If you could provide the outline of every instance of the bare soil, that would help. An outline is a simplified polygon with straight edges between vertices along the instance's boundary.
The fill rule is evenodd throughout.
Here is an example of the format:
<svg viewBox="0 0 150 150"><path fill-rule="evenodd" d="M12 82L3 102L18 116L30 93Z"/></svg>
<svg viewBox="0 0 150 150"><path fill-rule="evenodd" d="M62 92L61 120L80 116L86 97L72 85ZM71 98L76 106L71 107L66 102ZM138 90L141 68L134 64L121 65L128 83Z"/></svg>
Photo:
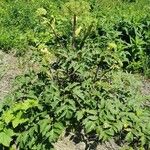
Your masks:
<svg viewBox="0 0 150 150"><path fill-rule="evenodd" d="M119 150L120 148L121 147L117 145L114 141L115 140L112 140L108 142L106 142L102 144L94 142L89 144L90 145L86 145L84 142L74 143L72 139L71 141L69 136L67 137L63 137L62 139L58 140L58 142L54 144L54 148L57 150Z"/></svg>
<svg viewBox="0 0 150 150"><path fill-rule="evenodd" d="M12 83L16 76L20 74L20 71L18 65L17 58L12 54L7 54L1 51L0 52L0 101L2 101L6 95L10 92L12 87Z"/></svg>

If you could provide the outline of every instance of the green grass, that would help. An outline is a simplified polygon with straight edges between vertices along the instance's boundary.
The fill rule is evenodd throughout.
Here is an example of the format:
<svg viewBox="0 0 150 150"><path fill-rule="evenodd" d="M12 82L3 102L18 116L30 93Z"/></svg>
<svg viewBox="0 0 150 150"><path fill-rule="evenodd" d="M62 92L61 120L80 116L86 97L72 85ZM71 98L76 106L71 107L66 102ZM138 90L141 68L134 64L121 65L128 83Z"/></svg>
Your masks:
<svg viewBox="0 0 150 150"><path fill-rule="evenodd" d="M16 0L10 1L1 0L0 5L0 49L8 50L13 49L18 49L18 51L21 49L27 49L27 47L31 44L27 33L29 32L34 33L40 34L41 31L37 31L38 29L38 25L40 29L40 27L39 22L36 17L36 10L41 7L45 8L48 12L49 15L55 14L59 13L59 9L58 6L65 1L51 1L47 0L41 1L40 0L34 1L30 1L26 2L25 0L21 0L17 1ZM106 29L108 27L112 28L114 24L115 24L121 21L122 19L127 21L134 20L135 23L137 23L145 16L149 15L150 5L150 1L148 0L140 0L136 2L128 3L129 2L124 2L121 0L114 0L110 1L106 0L94 0L96 1L91 0L91 4L95 4L93 14L95 16L98 18L99 25L103 25Z"/></svg>

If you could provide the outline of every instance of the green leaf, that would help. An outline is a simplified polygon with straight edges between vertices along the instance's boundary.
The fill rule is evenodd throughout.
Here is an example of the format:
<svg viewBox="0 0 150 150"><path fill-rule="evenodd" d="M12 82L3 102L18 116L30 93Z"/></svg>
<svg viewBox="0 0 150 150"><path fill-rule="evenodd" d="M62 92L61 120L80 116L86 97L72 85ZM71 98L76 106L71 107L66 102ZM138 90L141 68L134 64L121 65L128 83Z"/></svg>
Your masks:
<svg viewBox="0 0 150 150"><path fill-rule="evenodd" d="M111 126L108 122L104 122L103 127L104 129L112 127Z"/></svg>
<svg viewBox="0 0 150 150"><path fill-rule="evenodd" d="M5 132L0 132L0 143L5 146L8 147L9 147L10 143L12 140L11 136L7 135Z"/></svg>
<svg viewBox="0 0 150 150"><path fill-rule="evenodd" d="M64 112L66 112L66 118L69 119L72 117L73 113L73 112L68 109Z"/></svg>
<svg viewBox="0 0 150 150"><path fill-rule="evenodd" d="M37 100L32 99L28 99L24 101L22 105L22 107L25 111L26 110L33 107L38 107L39 105Z"/></svg>
<svg viewBox="0 0 150 150"><path fill-rule="evenodd" d="M49 129L50 131L51 125L51 120L49 119L44 119L39 122L40 130L41 133L45 132L46 129L46 133Z"/></svg>
<svg viewBox="0 0 150 150"><path fill-rule="evenodd" d="M54 124L54 128L62 130L64 129L64 125L60 122Z"/></svg>
<svg viewBox="0 0 150 150"><path fill-rule="evenodd" d="M66 110L68 106L64 104L60 107L57 107L56 113L59 115L60 114Z"/></svg>
<svg viewBox="0 0 150 150"><path fill-rule="evenodd" d="M87 121L85 125L86 132L88 133L92 131L93 129L94 131L95 126L95 122L91 121Z"/></svg>
<svg viewBox="0 0 150 150"><path fill-rule="evenodd" d="M22 117L23 112L19 111L21 112L18 112L14 119L12 121L13 128L15 128L20 124L24 123L28 121L28 117L27 119L23 118Z"/></svg>
<svg viewBox="0 0 150 150"><path fill-rule="evenodd" d="M13 111L24 110L28 110L30 108L35 107L39 107L38 101L33 99L28 99L23 102L17 103L13 106Z"/></svg>
<svg viewBox="0 0 150 150"><path fill-rule="evenodd" d="M49 124L47 124L43 130L42 133L43 136L47 134L46 133L50 132L51 128L51 125Z"/></svg>
<svg viewBox="0 0 150 150"><path fill-rule="evenodd" d="M87 113L90 114L96 115L97 114L97 110L86 110Z"/></svg>
<svg viewBox="0 0 150 150"><path fill-rule="evenodd" d="M114 130L111 128L105 131L107 135L112 136L110 137L114 136Z"/></svg>
<svg viewBox="0 0 150 150"><path fill-rule="evenodd" d="M81 91L79 86L75 87L73 90L73 94L82 99L83 101L84 99L84 94L82 93L82 89Z"/></svg>
<svg viewBox="0 0 150 150"><path fill-rule="evenodd" d="M15 118L12 122L13 128L15 128L20 124L25 122L29 119L23 119Z"/></svg>
<svg viewBox="0 0 150 150"><path fill-rule="evenodd" d="M47 13L46 9L42 8L38 8L36 12L37 16L42 16L47 14Z"/></svg>
<svg viewBox="0 0 150 150"><path fill-rule="evenodd" d="M15 103L15 105L13 107L12 111L15 112L24 108L22 108L22 103Z"/></svg>
<svg viewBox="0 0 150 150"><path fill-rule="evenodd" d="M90 120L94 121L98 120L98 116L88 116L87 118Z"/></svg>
<svg viewBox="0 0 150 150"><path fill-rule="evenodd" d="M1 122L0 120L0 131L3 130L4 126L4 122Z"/></svg>
<svg viewBox="0 0 150 150"><path fill-rule="evenodd" d="M116 122L118 123L114 123L114 125L118 131L122 130L123 126L123 123L120 121Z"/></svg>
<svg viewBox="0 0 150 150"><path fill-rule="evenodd" d="M14 117L13 113L11 109L6 111L5 111L2 116L2 118L6 124L8 124L13 120L15 116Z"/></svg>
<svg viewBox="0 0 150 150"><path fill-rule="evenodd" d="M82 109L81 111L77 111L76 115L77 117L77 119L78 121L82 119L84 115L84 111Z"/></svg>
<svg viewBox="0 0 150 150"><path fill-rule="evenodd" d="M115 119L113 115L108 112L107 111L107 116L106 116L108 120L113 121L115 121Z"/></svg>
<svg viewBox="0 0 150 150"><path fill-rule="evenodd" d="M11 137L15 135L14 131L10 129L6 129L5 127L4 131L7 135Z"/></svg>
<svg viewBox="0 0 150 150"><path fill-rule="evenodd" d="M49 137L49 141L52 142L56 141L59 136L61 135L59 134L58 133L58 129L52 128L52 130L48 133ZM60 131L59 133L61 133Z"/></svg>
<svg viewBox="0 0 150 150"><path fill-rule="evenodd" d="M146 142L146 139L143 134L140 139L142 147L143 146L144 146Z"/></svg>
<svg viewBox="0 0 150 150"><path fill-rule="evenodd" d="M125 140L130 143L131 142L132 142L134 137L133 136L132 132L130 132L126 135Z"/></svg>

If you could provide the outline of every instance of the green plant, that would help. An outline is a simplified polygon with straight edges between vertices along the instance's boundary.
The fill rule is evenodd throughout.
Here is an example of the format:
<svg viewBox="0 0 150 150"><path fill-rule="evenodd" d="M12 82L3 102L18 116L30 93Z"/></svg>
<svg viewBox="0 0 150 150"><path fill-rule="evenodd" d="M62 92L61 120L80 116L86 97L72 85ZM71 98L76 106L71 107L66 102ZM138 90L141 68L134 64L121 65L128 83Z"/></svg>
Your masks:
<svg viewBox="0 0 150 150"><path fill-rule="evenodd" d="M53 119L48 115L46 111L44 111L42 105L40 105L38 101L33 99L24 99L23 101L15 103L13 106L6 105L2 108L4 112L1 112L0 129L1 130L0 134L1 136L0 140L1 148L12 147L18 147L21 149L48 149L53 146L52 145L52 144L58 137L64 129L64 126L59 122L58 124L57 122L53 123Z"/></svg>
<svg viewBox="0 0 150 150"><path fill-rule="evenodd" d="M34 29L35 33L31 30L27 30L24 35L28 42L33 46L30 56L28 56L29 67L27 73L16 78L16 89L6 98L6 102L3 105L0 114L0 121L2 125L1 135L5 138L0 140L1 148L14 147L21 149L35 149L44 150L51 149L63 131L80 132L83 141L88 145L88 141L92 135L100 141L105 141L113 138L121 144L125 144L135 149L142 148L148 150L150 147L149 110L143 106L143 98L139 90L140 85L137 81L138 79L133 77L133 75L122 71L125 63L128 63L128 68L131 62L134 69L137 65L139 69L142 65L138 62L141 57L143 61L146 53L142 51L147 48L149 39L148 37L149 33L144 29L147 43L145 43L142 37L143 28L139 28L130 21L118 23L118 18L114 27L114 22L109 26L109 20L99 26L100 22L93 24L97 21L91 17L99 16L90 13L90 4L85 1L72 1L65 3L61 9L65 12L66 17L63 17L54 10L49 14L47 5L41 5L34 9L37 26ZM117 2L116 8L121 4ZM117 12L113 8L111 12ZM97 30L92 30L96 26Z"/></svg>
<svg viewBox="0 0 150 150"><path fill-rule="evenodd" d="M120 59L116 56L118 52L113 50L109 56L111 47L116 48L115 44L109 44L109 48L103 52L98 48L88 48L86 47L76 52L71 50L61 49L52 53L47 50L38 51L35 57L38 63L40 62L38 71L31 69L29 73L23 76L17 77L17 83L18 89L10 97L11 101L9 109L5 110L1 117L14 109L11 105L16 100L15 108L18 104L21 111L23 107L22 99L25 103L27 98L39 100L34 100L37 108L27 112L27 118L22 119L28 119L25 130L18 128L17 132L19 132L16 145L21 148L26 148L35 147L35 149L48 149L50 145L52 145L65 129L70 130L75 133L80 129L82 129L83 138L81 140L85 141L91 134L95 134L98 139L102 141L108 140L114 137L116 140L130 145L136 148L138 147L149 148L149 113L142 105L142 97L140 94L138 89L139 85L131 74L119 71L121 66ZM47 61L47 54L49 57L49 61ZM39 125L42 129L38 131ZM10 128L7 124L6 128ZM14 137L12 141L16 141ZM41 142L41 135L43 140ZM5 109L6 103L3 108ZM20 123L24 125L24 122ZM12 124L13 126L13 119Z"/></svg>
<svg viewBox="0 0 150 150"><path fill-rule="evenodd" d="M36 12L42 25L48 27L46 28L50 28L51 32L49 32L49 33L54 42L55 40L59 45L60 46L64 48L68 47L72 47L72 49L82 49L86 40L90 34L95 23L96 23L96 19L91 15L90 10L90 6L88 2L84 1L77 1L71 0L63 5L61 11L64 13L65 17L59 14L55 15L48 16L48 13L46 9L42 8L38 8ZM63 30L65 29L63 28L69 28L67 29Z"/></svg>

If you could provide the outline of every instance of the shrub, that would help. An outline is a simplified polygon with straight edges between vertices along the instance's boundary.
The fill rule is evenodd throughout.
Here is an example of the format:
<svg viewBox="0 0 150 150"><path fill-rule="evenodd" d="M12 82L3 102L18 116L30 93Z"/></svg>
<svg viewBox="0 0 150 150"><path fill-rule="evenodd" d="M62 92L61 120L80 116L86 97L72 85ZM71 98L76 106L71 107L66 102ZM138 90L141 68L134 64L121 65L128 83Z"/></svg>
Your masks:
<svg viewBox="0 0 150 150"><path fill-rule="evenodd" d="M7 100L1 112L1 120L3 123L5 128L9 129L13 133L5 143L1 142L2 146L9 146L14 144L21 149L34 147L37 149L48 149L57 139L64 130L70 130L75 133L80 129L82 129L84 134L82 141L85 137L89 137L94 133L99 140L105 141L115 137L116 141L121 141L130 145L135 148L140 147L147 149L149 148L149 139L150 135L149 131L149 119L150 117L147 109L142 106L143 98L138 88L139 84L132 75L118 70L121 64L119 59L116 55L115 51L110 54L110 52L106 55L106 50L103 57L102 52L97 48L88 48L86 47L81 50L75 51L70 50L68 51L61 49L52 53L47 50L42 50L40 55L37 57L40 61L39 66L40 67L39 71L30 70L30 73L23 76L17 77L17 82L18 89ZM6 114L9 114L11 118L5 117L9 120L3 119ZM19 116L18 122L14 121ZM15 101L15 105L11 105L14 103Z"/></svg>

